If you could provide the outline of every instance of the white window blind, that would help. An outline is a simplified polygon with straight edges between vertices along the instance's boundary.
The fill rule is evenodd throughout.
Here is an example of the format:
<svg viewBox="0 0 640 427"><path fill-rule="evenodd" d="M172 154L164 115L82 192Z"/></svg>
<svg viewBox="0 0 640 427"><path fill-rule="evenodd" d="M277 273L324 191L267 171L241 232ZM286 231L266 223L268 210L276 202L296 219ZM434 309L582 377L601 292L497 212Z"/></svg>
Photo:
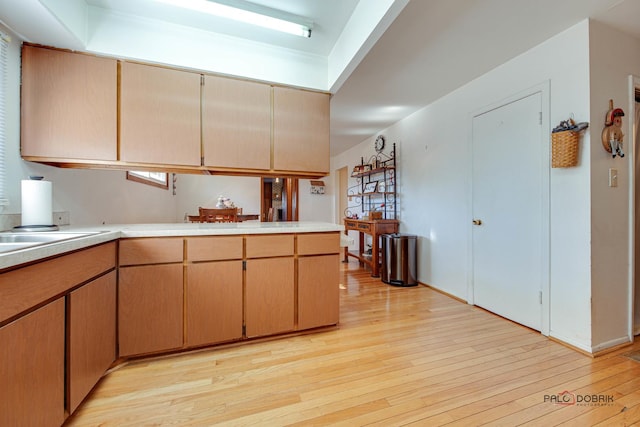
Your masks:
<svg viewBox="0 0 640 427"><path fill-rule="evenodd" d="M10 37L0 31L0 206L8 205L8 200L6 190L5 178L6 162L5 156L6 138L6 120L7 90L7 54Z"/></svg>

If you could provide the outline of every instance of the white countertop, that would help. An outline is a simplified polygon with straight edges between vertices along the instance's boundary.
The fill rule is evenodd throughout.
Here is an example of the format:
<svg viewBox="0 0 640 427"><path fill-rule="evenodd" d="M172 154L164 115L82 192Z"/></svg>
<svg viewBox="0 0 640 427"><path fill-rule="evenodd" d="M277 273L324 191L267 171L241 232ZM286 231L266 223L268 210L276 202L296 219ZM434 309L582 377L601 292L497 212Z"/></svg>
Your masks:
<svg viewBox="0 0 640 427"><path fill-rule="evenodd" d="M59 231L78 233L93 233L82 237L34 246L4 253L0 253L0 270L18 265L32 262L121 238L146 237L228 235L301 233L344 231L344 227L338 224L318 222L254 222L250 221L238 223L187 223L102 225L90 227L77 227L69 226L61 227Z"/></svg>
<svg viewBox="0 0 640 427"><path fill-rule="evenodd" d="M324 232L343 231L345 227L333 223L313 222L270 222L248 221L249 222L225 223L186 223L164 224L133 224L117 226L123 238L132 237L182 236L213 235L261 234Z"/></svg>

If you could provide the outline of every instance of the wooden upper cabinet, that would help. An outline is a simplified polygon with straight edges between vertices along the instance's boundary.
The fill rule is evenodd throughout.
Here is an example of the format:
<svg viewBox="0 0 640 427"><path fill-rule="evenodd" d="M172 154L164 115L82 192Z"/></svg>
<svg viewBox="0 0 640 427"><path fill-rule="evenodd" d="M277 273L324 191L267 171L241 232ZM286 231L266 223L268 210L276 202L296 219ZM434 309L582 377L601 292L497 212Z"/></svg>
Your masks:
<svg viewBox="0 0 640 427"><path fill-rule="evenodd" d="M274 87L273 99L274 169L278 171L320 172L325 174L329 173L329 103L330 99L328 94L280 87Z"/></svg>
<svg viewBox="0 0 640 427"><path fill-rule="evenodd" d="M21 149L21 154L25 157L41 157L74 160L98 160L115 161L117 154L117 60L32 46L24 45L22 49Z"/></svg>
<svg viewBox="0 0 640 427"><path fill-rule="evenodd" d="M24 45L22 57L21 154L26 159L63 165L69 167L107 166L117 169L135 169L136 165L162 170L180 169L186 172L201 173L203 166L217 172L238 175L277 175L317 177L329 174L329 94L285 87L273 87L269 84L187 71L28 45Z"/></svg>
<svg viewBox="0 0 640 427"><path fill-rule="evenodd" d="M124 162L144 163L160 165L200 166L201 159L200 101L201 74L154 66L121 62L120 99L120 160Z"/></svg>
<svg viewBox="0 0 640 427"><path fill-rule="evenodd" d="M213 76L205 76L204 81L202 104L202 130L204 165L208 167L269 170L270 166L271 114L271 87L265 84Z"/></svg>

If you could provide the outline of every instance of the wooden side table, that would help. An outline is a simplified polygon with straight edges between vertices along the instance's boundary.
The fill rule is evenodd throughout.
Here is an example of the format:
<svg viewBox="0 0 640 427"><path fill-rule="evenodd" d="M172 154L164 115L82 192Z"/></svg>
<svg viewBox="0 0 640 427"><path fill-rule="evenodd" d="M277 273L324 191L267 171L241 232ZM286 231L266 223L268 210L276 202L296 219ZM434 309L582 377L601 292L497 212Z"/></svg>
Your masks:
<svg viewBox="0 0 640 427"><path fill-rule="evenodd" d="M370 266L372 272L371 277L379 277L380 264L379 255L379 250L380 244L379 239L381 234L397 233L399 229L399 221L391 219L369 220L359 220L344 218L345 235L350 230L359 231L359 249L358 253L353 253L348 251L348 246L344 250L344 261L347 262L349 256L353 257L359 260L360 264L366 264ZM370 259L364 257L364 234L368 234L372 236L372 253Z"/></svg>

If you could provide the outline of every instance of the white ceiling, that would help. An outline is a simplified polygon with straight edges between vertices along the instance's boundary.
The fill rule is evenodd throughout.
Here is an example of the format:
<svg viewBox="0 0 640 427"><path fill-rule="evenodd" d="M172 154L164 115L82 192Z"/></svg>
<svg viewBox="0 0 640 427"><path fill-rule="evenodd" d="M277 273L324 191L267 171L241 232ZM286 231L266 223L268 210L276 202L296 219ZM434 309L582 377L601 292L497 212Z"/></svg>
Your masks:
<svg viewBox="0 0 640 427"><path fill-rule="evenodd" d="M589 17L595 18L640 38L640 1L636 0L412 0L395 20L332 99L331 112L332 150L336 153L343 151L430 103L567 28Z"/></svg>
<svg viewBox="0 0 640 427"><path fill-rule="evenodd" d="M251 29L245 24L227 23L218 18L206 17L148 0L0 0L0 21L27 41L60 47L152 61L331 91L331 153L335 155L359 143L408 115L565 29L587 18L598 20L640 38L640 0L253 0L254 3L302 16L315 22L311 39L275 33L264 29ZM163 50L139 39L141 26L148 32L156 31L156 40L162 40L164 32L169 32L185 55L163 56ZM219 48L226 43L231 53L222 59L213 54L195 58L189 47L198 43ZM273 57L276 64L267 64L266 56ZM257 63L250 63L253 58L261 58Z"/></svg>
<svg viewBox="0 0 640 427"><path fill-rule="evenodd" d="M243 38L257 42L264 42L291 49L328 56L347 21L358 4L358 0L251 0L252 3L289 13L312 20L314 24L311 38L297 37L250 25L204 14L191 10L179 8L151 0L85 0L87 4L107 10L114 10L122 13L146 17L181 25L198 28L202 30L225 34L230 36Z"/></svg>

